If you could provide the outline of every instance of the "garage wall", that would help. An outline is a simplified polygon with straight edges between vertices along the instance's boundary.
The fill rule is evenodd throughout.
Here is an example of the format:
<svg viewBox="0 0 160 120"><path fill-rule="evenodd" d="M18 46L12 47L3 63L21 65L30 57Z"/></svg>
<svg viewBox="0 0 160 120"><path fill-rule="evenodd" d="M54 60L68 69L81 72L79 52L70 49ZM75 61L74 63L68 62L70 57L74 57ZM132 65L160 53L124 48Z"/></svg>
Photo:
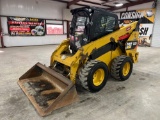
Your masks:
<svg viewBox="0 0 160 120"><path fill-rule="evenodd" d="M0 15L10 16L14 16L31 17L37 18L52 19L62 19L63 17L62 12L63 14L63 9L66 8L66 4L64 3L57 2L48 0L0 0ZM35 45L54 44L58 44L68 36L65 35L48 35L40 37L19 37L21 36L12 37L8 35L7 24L7 19L6 17L2 17L2 27L4 35L4 44L6 47L15 46L20 46ZM65 27L66 29L66 26Z"/></svg>
<svg viewBox="0 0 160 120"><path fill-rule="evenodd" d="M153 34L151 46L154 47L160 47L160 0L158 0L157 3L156 13L155 18L155 22L153 32Z"/></svg>
<svg viewBox="0 0 160 120"><path fill-rule="evenodd" d="M2 47L1 43L0 46L1 47ZM1 42L1 37L0 40Z"/></svg>
<svg viewBox="0 0 160 120"><path fill-rule="evenodd" d="M2 46L0 42L0 44L0 49ZM1 37L0 40L1 42Z"/></svg>
<svg viewBox="0 0 160 120"><path fill-rule="evenodd" d="M128 11L135 10L145 9L152 8L153 2L148 2L150 3L145 3L140 5L136 5L132 7L128 7ZM113 11L116 12L126 11L126 8L122 8L124 9L120 9Z"/></svg>
<svg viewBox="0 0 160 120"><path fill-rule="evenodd" d="M1 23L0 24L0 47L2 47L1 42ZM0 23L1 21L1 19L0 17ZM0 0L0 1L1 1L2 0Z"/></svg>

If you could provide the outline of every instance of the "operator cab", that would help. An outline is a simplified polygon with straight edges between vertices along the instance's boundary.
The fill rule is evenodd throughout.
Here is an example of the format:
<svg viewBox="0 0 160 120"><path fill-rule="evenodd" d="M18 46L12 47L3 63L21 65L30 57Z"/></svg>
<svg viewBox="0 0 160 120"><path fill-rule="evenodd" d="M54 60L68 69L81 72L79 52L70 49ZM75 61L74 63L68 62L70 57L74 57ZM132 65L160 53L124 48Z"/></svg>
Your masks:
<svg viewBox="0 0 160 120"><path fill-rule="evenodd" d="M118 20L118 19L117 15L114 14L106 11L106 10L94 7L82 7L84 8L80 8L71 10L73 17L71 24L70 31L70 47L73 53L77 52L78 49L83 46L90 42L98 39L118 29L119 29Z"/></svg>

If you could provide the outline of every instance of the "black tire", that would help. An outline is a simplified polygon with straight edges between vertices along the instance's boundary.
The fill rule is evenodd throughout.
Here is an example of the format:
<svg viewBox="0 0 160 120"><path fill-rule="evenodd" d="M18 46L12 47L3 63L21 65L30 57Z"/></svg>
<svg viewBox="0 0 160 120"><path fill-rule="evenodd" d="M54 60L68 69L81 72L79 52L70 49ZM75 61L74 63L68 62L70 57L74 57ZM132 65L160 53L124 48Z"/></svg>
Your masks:
<svg viewBox="0 0 160 120"><path fill-rule="evenodd" d="M97 92L101 90L105 85L107 81L109 74L107 65L104 63L96 60L92 60L88 62L87 62L81 70L79 75L79 79L81 83L82 87L91 92ZM104 77L99 78L99 77L97 78L102 79L102 84L101 81L99 85L95 85L93 80L93 78L94 80L93 75L95 75L96 71L100 71L98 70L103 71L102 74L104 74ZM99 75L101 75L100 73Z"/></svg>
<svg viewBox="0 0 160 120"><path fill-rule="evenodd" d="M111 65L111 76L116 79L122 81L123 81L127 80L130 76L132 72L133 67L133 63L131 58L127 56L123 55L122 55L120 56L119 56L113 60L112 64ZM125 76L123 70L123 69L126 63L127 64L131 67L129 68L128 69L128 70Z"/></svg>

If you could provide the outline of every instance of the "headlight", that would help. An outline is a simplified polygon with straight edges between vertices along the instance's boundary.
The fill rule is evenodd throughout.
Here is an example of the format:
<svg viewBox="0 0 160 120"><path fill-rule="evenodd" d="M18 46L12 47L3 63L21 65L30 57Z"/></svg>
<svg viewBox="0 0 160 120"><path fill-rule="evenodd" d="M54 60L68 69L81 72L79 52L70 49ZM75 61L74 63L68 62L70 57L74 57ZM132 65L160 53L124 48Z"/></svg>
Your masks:
<svg viewBox="0 0 160 120"><path fill-rule="evenodd" d="M67 59L66 58L66 55L62 55L61 58L63 60Z"/></svg>
<svg viewBox="0 0 160 120"><path fill-rule="evenodd" d="M153 14L152 10L148 10L146 13L147 17L152 17L153 15Z"/></svg>

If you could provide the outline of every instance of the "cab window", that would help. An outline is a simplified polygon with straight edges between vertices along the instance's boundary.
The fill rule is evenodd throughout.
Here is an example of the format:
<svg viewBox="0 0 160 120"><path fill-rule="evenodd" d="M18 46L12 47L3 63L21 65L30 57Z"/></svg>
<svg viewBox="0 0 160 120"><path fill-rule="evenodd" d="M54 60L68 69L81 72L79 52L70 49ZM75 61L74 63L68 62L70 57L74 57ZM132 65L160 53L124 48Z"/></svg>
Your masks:
<svg viewBox="0 0 160 120"><path fill-rule="evenodd" d="M100 14L97 16L95 16L93 23L94 21L94 25L92 26L92 30L94 31L91 31L95 33L92 33L92 38L90 39L94 40L99 38L112 32L115 30L116 19L115 18L111 16L107 16L107 15L105 16Z"/></svg>

